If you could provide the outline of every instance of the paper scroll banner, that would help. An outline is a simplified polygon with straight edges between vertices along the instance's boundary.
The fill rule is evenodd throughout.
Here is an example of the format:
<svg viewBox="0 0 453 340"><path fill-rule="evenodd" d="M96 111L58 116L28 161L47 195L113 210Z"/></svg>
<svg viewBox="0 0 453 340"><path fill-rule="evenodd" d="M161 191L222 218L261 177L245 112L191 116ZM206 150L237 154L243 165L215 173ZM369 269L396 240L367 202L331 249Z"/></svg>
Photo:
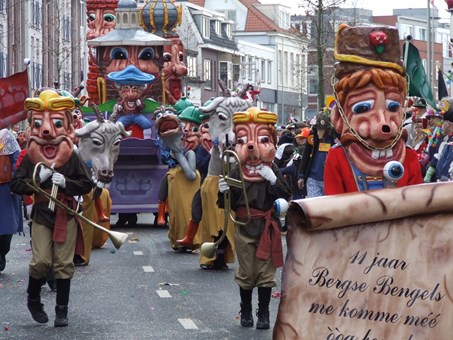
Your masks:
<svg viewBox="0 0 453 340"><path fill-rule="evenodd" d="M370 340L411 339L415 340L438 339L451 339L453 314L453 183L430 184L293 201L288 214L289 230L287 236L288 251L282 278L282 297L274 330L274 339L302 339L306 340L331 339Z"/></svg>

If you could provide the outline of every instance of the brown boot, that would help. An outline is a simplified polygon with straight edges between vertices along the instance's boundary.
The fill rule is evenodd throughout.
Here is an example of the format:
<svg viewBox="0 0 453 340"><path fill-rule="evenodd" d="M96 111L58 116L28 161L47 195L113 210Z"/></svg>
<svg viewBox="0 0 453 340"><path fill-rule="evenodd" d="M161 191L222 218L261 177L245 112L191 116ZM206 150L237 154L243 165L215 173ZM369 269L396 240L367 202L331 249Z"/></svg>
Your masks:
<svg viewBox="0 0 453 340"><path fill-rule="evenodd" d="M187 227L186 233L184 238L180 240L176 240L176 243L184 247L189 247L193 245L193 240L197 232L199 223L194 221L191 219Z"/></svg>
<svg viewBox="0 0 453 340"><path fill-rule="evenodd" d="M157 225L160 226L165 226L166 224L165 214L166 206L166 202L164 201L159 201L158 210L157 221Z"/></svg>

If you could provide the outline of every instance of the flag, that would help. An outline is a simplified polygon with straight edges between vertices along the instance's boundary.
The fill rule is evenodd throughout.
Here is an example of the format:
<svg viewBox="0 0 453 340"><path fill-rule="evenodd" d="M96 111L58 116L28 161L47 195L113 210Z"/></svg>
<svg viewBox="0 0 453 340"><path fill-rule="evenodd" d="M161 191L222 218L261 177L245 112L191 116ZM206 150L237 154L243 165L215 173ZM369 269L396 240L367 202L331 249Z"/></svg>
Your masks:
<svg viewBox="0 0 453 340"><path fill-rule="evenodd" d="M445 81L443 75L442 71L439 68L437 77L438 81L438 100L440 101L442 98L447 97L448 97L448 93Z"/></svg>
<svg viewBox="0 0 453 340"><path fill-rule="evenodd" d="M426 75L418 49L411 43L406 44L409 46L408 51L406 63L406 69L407 75L409 79L409 96L415 96L424 98L427 104L434 108L438 107L437 106L434 97L431 85ZM406 45L405 43L403 46L403 55L405 55Z"/></svg>
<svg viewBox="0 0 453 340"><path fill-rule="evenodd" d="M16 73L11 76L4 78L0 78L0 129L6 128L19 122L27 118L27 113L24 108L25 99L29 97L28 73L26 68L24 71Z"/></svg>

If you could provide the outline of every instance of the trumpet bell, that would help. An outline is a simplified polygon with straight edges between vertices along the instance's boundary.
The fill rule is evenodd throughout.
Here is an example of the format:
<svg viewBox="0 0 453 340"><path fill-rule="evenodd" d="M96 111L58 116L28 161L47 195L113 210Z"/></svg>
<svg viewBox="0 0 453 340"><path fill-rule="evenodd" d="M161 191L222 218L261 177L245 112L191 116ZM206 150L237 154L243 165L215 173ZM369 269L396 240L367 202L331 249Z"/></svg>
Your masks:
<svg viewBox="0 0 453 340"><path fill-rule="evenodd" d="M116 249L120 249L120 248L126 240L128 237L129 236L125 233L109 230L108 233L108 235L113 244Z"/></svg>
<svg viewBox="0 0 453 340"><path fill-rule="evenodd" d="M208 258L212 258L215 257L216 251L218 247L215 243L211 242L205 242L201 245L200 250L201 254L206 257Z"/></svg>

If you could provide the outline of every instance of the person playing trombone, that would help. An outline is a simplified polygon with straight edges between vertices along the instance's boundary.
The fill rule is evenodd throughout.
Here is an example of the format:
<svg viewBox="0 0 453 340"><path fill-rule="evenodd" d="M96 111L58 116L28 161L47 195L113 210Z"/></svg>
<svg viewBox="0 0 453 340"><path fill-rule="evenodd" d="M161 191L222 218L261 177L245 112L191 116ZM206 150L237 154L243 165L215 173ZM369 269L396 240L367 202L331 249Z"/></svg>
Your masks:
<svg viewBox="0 0 453 340"><path fill-rule="evenodd" d="M75 252L83 255L83 239L80 225L75 218L59 205L55 206L54 200L60 201L70 209L76 210L77 203L73 197L88 194L92 189L92 183L87 168L74 151L73 141L75 136L74 128L72 124L72 111L75 106L74 98L63 96L58 90L45 88L37 92L37 97L26 99L25 105L31 130L27 153L16 172L11 184L11 192L22 195L35 195L35 200L31 214L33 232L32 237L32 258L29 265L28 297L27 306L34 320L39 323L48 323L48 318L40 298L41 285L49 269L53 268L57 288L54 327L68 327L68 306L71 280L74 273L73 257ZM44 195L51 192L54 198L49 201L49 195Z"/></svg>

